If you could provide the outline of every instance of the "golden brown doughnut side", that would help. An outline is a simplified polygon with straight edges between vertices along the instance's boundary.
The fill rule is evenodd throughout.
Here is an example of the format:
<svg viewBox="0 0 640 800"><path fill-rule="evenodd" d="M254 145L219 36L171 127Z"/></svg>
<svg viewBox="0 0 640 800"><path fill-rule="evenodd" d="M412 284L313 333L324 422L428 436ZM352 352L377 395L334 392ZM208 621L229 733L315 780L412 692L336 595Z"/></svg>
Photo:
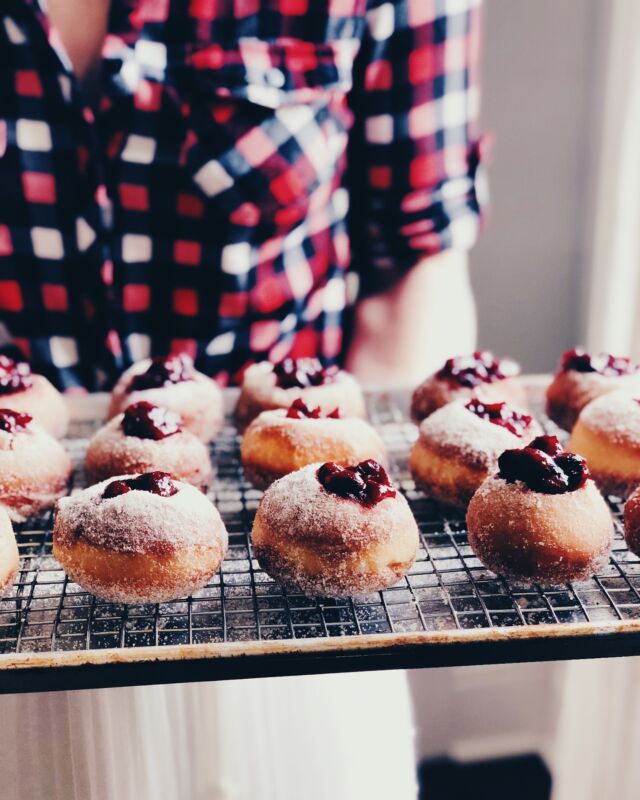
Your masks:
<svg viewBox="0 0 640 800"><path fill-rule="evenodd" d="M69 409L63 396L44 376L37 374L32 375L33 384L29 389L5 395L0 396L0 407L10 409L22 413L28 413L51 435L57 439L63 438L67 433L69 425Z"/></svg>
<svg viewBox="0 0 640 800"><path fill-rule="evenodd" d="M586 458L592 476L602 492L625 499L640 483L640 404L632 396L619 392L612 392L597 398L584 407L572 431L568 448Z"/></svg>
<svg viewBox="0 0 640 800"><path fill-rule="evenodd" d="M385 464L387 456L384 445L378 433L363 420L359 419L288 419L278 411L261 415L252 421L246 430L241 443L241 459L246 477L255 487L263 489L278 478L312 463L332 461L345 466L369 459Z"/></svg>
<svg viewBox="0 0 640 800"><path fill-rule="evenodd" d="M418 440L414 445L410 453L409 466L416 485L425 494L439 502L462 508L466 507L474 493L489 473L488 467L471 465L440 454L428 446L425 442Z"/></svg>
<svg viewBox="0 0 640 800"><path fill-rule="evenodd" d="M223 557L223 549L198 545L164 554L125 553L101 548L80 537L73 543L54 539L53 552L67 574L76 583L99 598L110 602L141 603L165 602L187 596L206 584L219 567Z"/></svg>
<svg viewBox="0 0 640 800"><path fill-rule="evenodd" d="M20 561L18 548L15 537L9 517L5 511L0 507L0 597L8 593L12 586L19 568Z"/></svg>
<svg viewBox="0 0 640 800"><path fill-rule="evenodd" d="M597 373L583 373L569 370L565 372L560 372L555 375L546 392L546 413L557 425L567 431L571 431L576 422L581 411L593 400L609 393L620 391L640 393L640 374L636 374L617 376L604 376Z"/></svg>
<svg viewBox="0 0 640 800"><path fill-rule="evenodd" d="M474 552L485 566L499 574L516 579L554 583L585 579L591 576L605 561L610 549L613 535L613 524L609 509L591 480L584 487L573 492L553 495L531 491L519 482L511 484L496 476L490 476L471 499L467 513L468 541Z"/></svg>
<svg viewBox="0 0 640 800"><path fill-rule="evenodd" d="M526 392L523 383L518 376L504 379L490 383L482 383L472 388L458 385L445 379L441 379L437 375L433 375L428 378L414 390L411 401L411 418L418 423L432 414L438 409L456 400L467 399L475 396L488 402L504 401L513 406L520 409L526 409L528 405Z"/></svg>
<svg viewBox="0 0 640 800"><path fill-rule="evenodd" d="M624 534L628 549L636 555L640 555L640 486L631 494L624 507Z"/></svg>

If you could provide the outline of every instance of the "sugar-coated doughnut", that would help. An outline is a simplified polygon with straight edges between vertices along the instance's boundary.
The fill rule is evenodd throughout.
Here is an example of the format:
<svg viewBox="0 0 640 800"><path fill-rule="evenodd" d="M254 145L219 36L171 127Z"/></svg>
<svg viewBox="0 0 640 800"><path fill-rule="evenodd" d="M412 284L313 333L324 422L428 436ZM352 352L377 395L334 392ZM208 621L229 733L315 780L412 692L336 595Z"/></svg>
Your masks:
<svg viewBox="0 0 640 800"><path fill-rule="evenodd" d="M237 424L242 429L262 411L280 408L288 409L294 400L300 398L310 407L319 407L323 413L328 414L338 407L343 417L366 417L366 409L362 391L356 379L348 373L335 367L324 368L316 358L287 359L275 365L267 361L252 365L245 371L235 412Z"/></svg>
<svg viewBox="0 0 640 800"><path fill-rule="evenodd" d="M135 476L122 476L102 482L58 502L53 531L53 552L69 577L84 589L109 602L136 603L163 602L187 596L206 584L218 569L227 547L227 531L217 509L199 490L185 483L173 480L165 473L153 472Z"/></svg>
<svg viewBox="0 0 640 800"><path fill-rule="evenodd" d="M273 578L288 588L310 595L339 596L377 591L395 584L409 569L415 557L419 542L417 525L405 497L391 487L387 475L379 464L369 461L350 468L329 463L309 465L274 482L266 491L257 510L252 532L252 547L261 567Z"/></svg>
<svg viewBox="0 0 640 800"><path fill-rule="evenodd" d="M520 371L519 365L511 359L496 359L490 351L477 351L471 354L448 359L439 371L430 376L414 390L411 403L411 414L414 421L419 422L441 407L459 399L470 399L473 395L488 402L505 401L517 407L525 408L527 404L525 391L518 376Z"/></svg>
<svg viewBox="0 0 640 800"><path fill-rule="evenodd" d="M546 413L556 424L567 431L571 431L581 411L589 402L609 392L624 391L640 396L640 367L627 358L615 356L605 353L592 355L578 348L564 353L561 359L561 365L547 389L546 396Z"/></svg>
<svg viewBox="0 0 640 800"><path fill-rule="evenodd" d="M207 447L197 436L184 428L179 414L143 400L126 407L125 412L114 417L95 434L89 443L85 458L85 467L89 481L95 483L117 475L126 475L157 470L168 473L179 480L204 490L211 484L213 473Z"/></svg>
<svg viewBox="0 0 640 800"><path fill-rule="evenodd" d="M1 408L0 413L0 504L4 506L13 521L21 522L52 507L57 499L66 493L73 468L69 456L58 441L52 436L28 414L16 412L12 409ZM1 397L1 401L14 398Z"/></svg>
<svg viewBox="0 0 640 800"><path fill-rule="evenodd" d="M586 579L592 575L605 563L613 537L613 520L606 504L589 475L586 463L580 456L564 451L555 436L540 436L524 448L505 451L499 458L499 472L487 478L470 501L466 517L469 544L482 563L496 573L516 579L535 582L558 583Z"/></svg>
<svg viewBox="0 0 640 800"><path fill-rule="evenodd" d="M204 443L182 425L181 417L175 412L154 405L146 401L140 401L127 407L123 413L113 418L93 436L86 451L85 466L89 482L99 482L107 478L124 474L134 474L157 470L167 472L177 479L205 490L213 479L213 471L207 447Z"/></svg>
<svg viewBox="0 0 640 800"><path fill-rule="evenodd" d="M520 446L542 432L536 421L529 415L513 408L503 402L487 403L475 397L468 400L458 400L437 410L420 423L418 439L411 450L409 465L417 487L437 501L464 508L487 476L496 469L499 455L506 449Z"/></svg>
<svg viewBox="0 0 640 800"><path fill-rule="evenodd" d="M583 408L572 431L568 448L584 457L587 461L591 475L602 492L625 499L640 483L640 400L620 391L601 395Z"/></svg>
<svg viewBox="0 0 640 800"><path fill-rule="evenodd" d="M624 534L628 549L636 555L640 555L640 488L637 488L630 496L624 506Z"/></svg>
<svg viewBox="0 0 640 800"><path fill-rule="evenodd" d="M0 407L9 408L17 412L29 414L47 431L56 438L61 438L66 435L69 423L69 411L63 396L44 376L32 373L29 364L23 361L15 361L7 356L0 354Z"/></svg>
<svg viewBox="0 0 640 800"><path fill-rule="evenodd" d="M323 414L319 407L310 408L300 399L296 399L289 409L278 409L261 412L247 427L241 443L241 458L245 475L250 482L258 488L264 489L275 480L308 464L331 460L344 466L369 459L373 459L384 464L386 460L385 447L378 433L362 418L343 418L337 409L328 415Z"/></svg>
<svg viewBox="0 0 640 800"><path fill-rule="evenodd" d="M6 595L12 586L19 568L19 553L10 518L4 509L0 507L0 597Z"/></svg>
<svg viewBox="0 0 640 800"><path fill-rule="evenodd" d="M187 355L173 355L165 358L145 359L134 364L123 373L113 388L108 415L110 419L120 413L129 405L144 400L180 414L184 426L205 443L213 440L222 426L224 418L223 399L222 393L215 381L194 369L192 360Z"/></svg>

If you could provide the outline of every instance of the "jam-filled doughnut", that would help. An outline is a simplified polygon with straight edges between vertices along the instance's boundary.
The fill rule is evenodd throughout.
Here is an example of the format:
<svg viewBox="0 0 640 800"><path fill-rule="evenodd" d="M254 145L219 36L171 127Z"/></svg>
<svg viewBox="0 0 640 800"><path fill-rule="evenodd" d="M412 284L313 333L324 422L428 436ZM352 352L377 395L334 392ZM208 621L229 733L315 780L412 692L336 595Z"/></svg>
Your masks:
<svg viewBox="0 0 640 800"><path fill-rule="evenodd" d="M5 507L12 520L21 522L52 507L57 499L66 493L73 468L69 457L59 442L28 414L4 408L0 412L0 504Z"/></svg>
<svg viewBox="0 0 640 800"><path fill-rule="evenodd" d="M302 399L297 398L288 409L277 409L263 412L250 423L243 436L241 447L241 458L246 478L258 488L264 489L275 480L306 465L323 461L333 461L343 466L370 459L384 463L386 459L385 447L378 433L363 419L342 417L338 408L325 415L319 407L310 408Z"/></svg>
<svg viewBox="0 0 640 800"><path fill-rule="evenodd" d="M168 474L157 471L136 476L123 476L104 481L70 497L62 498L57 505L53 534L53 552L69 577L84 589L109 602L138 603L163 602L187 596L206 584L218 569L227 547L227 531L216 508L200 491L189 485L172 479Z"/></svg>
<svg viewBox="0 0 640 800"><path fill-rule="evenodd" d="M573 428L568 446L573 451L583 456L587 461L591 475L602 492L625 499L640 483L640 400L623 392L613 392L601 396L592 401L583 408Z"/></svg>
<svg viewBox="0 0 640 800"><path fill-rule="evenodd" d="M19 566L19 553L10 518L4 509L0 506L0 597L6 595L9 591L15 579Z"/></svg>
<svg viewBox="0 0 640 800"><path fill-rule="evenodd" d="M582 409L595 398L617 390L633 393L640 397L640 367L627 358L604 353L593 355L581 349L575 349L563 353L560 367L548 388L546 394L546 413L554 422L567 431L571 431Z"/></svg>
<svg viewBox="0 0 640 800"><path fill-rule="evenodd" d="M415 557L419 541L417 526L406 499L391 486L385 470L375 461L366 461L352 467L344 467L331 463L309 465L274 482L266 491L257 510L252 532L253 550L262 568L273 578L289 589L301 591L308 595L339 596L377 591L395 584L409 569Z"/></svg>
<svg viewBox="0 0 640 800"><path fill-rule="evenodd" d="M565 451L555 436L539 436L525 448L507 450L500 456L498 473L487 478L470 501L467 513L468 541L478 558L492 571L519 580L550 583L561 583L589 578L605 562L610 549L613 535L613 523L608 507L591 479L585 460L578 455Z"/></svg>
<svg viewBox="0 0 640 800"><path fill-rule="evenodd" d="M624 533L626 542L629 549L636 555L640 555L640 486L630 496L624 506Z"/></svg>
<svg viewBox="0 0 640 800"><path fill-rule="evenodd" d="M520 369L518 364L511 359L505 358L497 359L488 351L476 351L470 355L460 356L448 359L439 371L430 376L414 390L411 403L411 414L414 420L419 422L441 407L459 399L469 399L474 396L489 402L506 401L517 407L526 407L526 396L519 378Z"/></svg>
<svg viewBox="0 0 640 800"><path fill-rule="evenodd" d="M214 474L206 445L192 433L184 428L179 414L145 401L139 401L126 408L124 412L113 418L93 436L87 448L85 462L87 475L90 482L98 482L117 475L147 472L157 470L167 472L177 479L205 490L210 484Z"/></svg>
<svg viewBox="0 0 640 800"><path fill-rule="evenodd" d="M416 485L431 497L441 502L465 508L472 496L487 476L496 469L498 457L505 449L517 447L542 432L533 417L502 402L489 403L473 396L470 400L458 400L439 409L422 421L419 428L419 437L411 451L409 463Z"/></svg>
<svg viewBox="0 0 640 800"><path fill-rule="evenodd" d="M0 406L10 408L17 412L29 414L47 431L56 438L61 438L66 435L69 423L69 411L62 395L44 376L32 373L29 363L22 361L16 361L5 355L0 355Z"/></svg>
<svg viewBox="0 0 640 800"><path fill-rule="evenodd" d="M223 423L223 398L221 390L212 379L195 370L192 360L182 353L162 358L146 359L134 364L122 374L113 389L108 415L110 419L120 413L129 405L144 400L180 414L184 427L205 442L211 441L219 431Z"/></svg>
<svg viewBox="0 0 640 800"><path fill-rule="evenodd" d="M280 408L288 409L293 401L300 398L310 407L320 407L323 413L328 414L338 407L343 417L366 417L366 410L362 391L354 376L334 366L324 368L316 358L286 359L277 364L263 362L252 365L245 371L235 414L238 426L242 429L262 411Z"/></svg>

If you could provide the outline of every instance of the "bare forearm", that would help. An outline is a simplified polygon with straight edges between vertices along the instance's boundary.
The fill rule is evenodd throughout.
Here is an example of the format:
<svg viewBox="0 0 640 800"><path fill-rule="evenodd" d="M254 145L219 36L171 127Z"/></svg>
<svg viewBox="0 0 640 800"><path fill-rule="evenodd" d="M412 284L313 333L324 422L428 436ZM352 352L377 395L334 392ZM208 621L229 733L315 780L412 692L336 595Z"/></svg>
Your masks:
<svg viewBox="0 0 640 800"><path fill-rule="evenodd" d="M476 338L475 306L468 277L467 254L461 251L447 251L436 256L423 259L390 292L360 301L355 312L355 330L346 365L359 379L366 383L407 385L414 384L439 367L447 357L474 350Z"/></svg>

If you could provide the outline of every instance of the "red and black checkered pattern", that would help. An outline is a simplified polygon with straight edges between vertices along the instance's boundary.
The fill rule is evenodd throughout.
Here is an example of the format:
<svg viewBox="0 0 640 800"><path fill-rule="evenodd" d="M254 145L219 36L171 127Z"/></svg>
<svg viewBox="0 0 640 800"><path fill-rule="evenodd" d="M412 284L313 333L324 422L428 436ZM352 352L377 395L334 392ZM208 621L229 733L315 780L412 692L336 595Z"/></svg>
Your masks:
<svg viewBox="0 0 640 800"><path fill-rule="evenodd" d="M101 385L139 357L173 351L189 352L203 370L226 381L251 360L316 354L329 364L341 356L346 311L359 283L366 292L386 287L425 254L472 245L478 226L477 65L479 37L478 0L114 0L103 56L102 96L96 113L84 106L66 57L37 0L4 0L0 16L0 318L7 334L35 364L64 387Z"/></svg>

